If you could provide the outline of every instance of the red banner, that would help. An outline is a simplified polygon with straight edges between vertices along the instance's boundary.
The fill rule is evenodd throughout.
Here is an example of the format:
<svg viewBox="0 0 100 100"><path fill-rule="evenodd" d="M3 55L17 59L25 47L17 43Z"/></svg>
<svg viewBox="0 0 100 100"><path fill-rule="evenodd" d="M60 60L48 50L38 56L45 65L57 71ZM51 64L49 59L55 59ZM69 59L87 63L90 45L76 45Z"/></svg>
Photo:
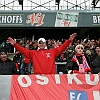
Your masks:
<svg viewBox="0 0 100 100"><path fill-rule="evenodd" d="M53 74L51 75L18 75L20 76L14 75L12 77L12 82L10 94L10 100L100 100L100 75L96 74L63 74L61 75L57 74L53 75Z"/></svg>

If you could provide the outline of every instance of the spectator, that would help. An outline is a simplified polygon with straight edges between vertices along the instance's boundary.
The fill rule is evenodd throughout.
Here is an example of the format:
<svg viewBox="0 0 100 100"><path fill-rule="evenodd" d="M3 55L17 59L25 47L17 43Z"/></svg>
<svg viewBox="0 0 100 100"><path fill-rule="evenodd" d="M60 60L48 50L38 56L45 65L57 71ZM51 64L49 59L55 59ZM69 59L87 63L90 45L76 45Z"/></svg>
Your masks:
<svg viewBox="0 0 100 100"><path fill-rule="evenodd" d="M20 40L19 42L19 46L20 45L24 44L23 40ZM17 41L16 40L16 42L17 42Z"/></svg>
<svg viewBox="0 0 100 100"><path fill-rule="evenodd" d="M11 53L11 44L10 43L6 41L5 46L5 50L6 48L7 53Z"/></svg>
<svg viewBox="0 0 100 100"><path fill-rule="evenodd" d="M69 73L78 73L80 74L85 73L83 74L87 73L91 73L90 63L88 59L87 59L83 53L84 47L82 44L80 44L76 46L75 49L75 53L71 61L67 62L67 68L69 69Z"/></svg>
<svg viewBox="0 0 100 100"><path fill-rule="evenodd" d="M93 74L97 74L100 73L100 47L98 46L96 46L95 50L96 52L95 57L93 61Z"/></svg>
<svg viewBox="0 0 100 100"><path fill-rule="evenodd" d="M38 49L38 43L36 39L33 43L33 49L36 50Z"/></svg>
<svg viewBox="0 0 100 100"><path fill-rule="evenodd" d="M90 42L90 39L88 34L87 38L84 39L83 42L86 43Z"/></svg>
<svg viewBox="0 0 100 100"><path fill-rule="evenodd" d="M26 45L30 43L30 40L28 38L25 42L25 46Z"/></svg>
<svg viewBox="0 0 100 100"><path fill-rule="evenodd" d="M3 41L1 44L1 48L4 48L5 50L5 44L7 44Z"/></svg>
<svg viewBox="0 0 100 100"><path fill-rule="evenodd" d="M66 62L66 54L67 53L63 52L57 57L56 57L55 61L60 63L61 62ZM57 73L59 74L60 73L67 74L65 71L66 67L65 64L58 64L57 67Z"/></svg>
<svg viewBox="0 0 100 100"><path fill-rule="evenodd" d="M3 75L8 75L17 74L16 64L8 58L7 57L7 51L4 49L0 49L0 74Z"/></svg>
<svg viewBox="0 0 100 100"><path fill-rule="evenodd" d="M23 68L21 68L23 72L21 74L31 74L31 60L28 58L24 56L23 65L21 67ZM29 45L28 44L24 47L27 49L29 49ZM26 73L26 72L27 72L28 73Z"/></svg>
<svg viewBox="0 0 100 100"><path fill-rule="evenodd" d="M21 53L20 55L19 50L18 52L16 49L15 54L13 58L13 62L17 63L16 64L16 66L18 73L19 74L20 74L20 70L21 60Z"/></svg>
<svg viewBox="0 0 100 100"><path fill-rule="evenodd" d="M24 60L24 55L23 55L17 50L16 49L15 55L13 59L13 60L16 64L16 68L20 71L18 73L22 75L26 74L25 73L25 68L23 68ZM25 46L25 45L22 40L21 40L19 44L20 46L24 48Z"/></svg>
<svg viewBox="0 0 100 100"><path fill-rule="evenodd" d="M22 54L28 58L32 60L34 68L34 74L55 74L56 72L55 58L59 55L64 51L66 50L66 49L76 36L76 33L75 33L71 35L70 35L69 39L65 41L62 45L56 48L54 48L47 50L46 44L46 40L44 38L40 38L38 41L38 48L37 52L36 50L29 50L18 45L15 40L14 40L10 37L8 38L8 42L9 42Z"/></svg>
<svg viewBox="0 0 100 100"><path fill-rule="evenodd" d="M34 49L33 44L33 42L31 40L29 44L29 49L32 50Z"/></svg>
<svg viewBox="0 0 100 100"><path fill-rule="evenodd" d="M50 38L47 42L47 48L50 49L52 48L52 44Z"/></svg>
<svg viewBox="0 0 100 100"><path fill-rule="evenodd" d="M20 52L21 56L20 61L21 62L20 67L20 73L21 75L25 75L25 68L23 67L24 65L24 54L23 56Z"/></svg>

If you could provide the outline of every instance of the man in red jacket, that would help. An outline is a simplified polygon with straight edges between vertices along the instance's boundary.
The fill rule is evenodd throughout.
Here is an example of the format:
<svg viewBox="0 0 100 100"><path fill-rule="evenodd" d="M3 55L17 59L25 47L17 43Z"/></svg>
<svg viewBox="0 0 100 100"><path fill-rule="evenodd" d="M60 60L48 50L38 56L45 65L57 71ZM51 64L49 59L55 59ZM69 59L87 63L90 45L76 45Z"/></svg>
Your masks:
<svg viewBox="0 0 100 100"><path fill-rule="evenodd" d="M27 71L27 74L31 74L31 59L27 58L26 56L24 56L24 60L23 59L22 74L23 74L23 72L25 72L24 74L26 74L26 71ZM25 47L25 48L29 50L29 45L27 44ZM27 70L26 70L27 69Z"/></svg>
<svg viewBox="0 0 100 100"><path fill-rule="evenodd" d="M55 58L59 55L65 50L66 50L66 49L76 36L78 34L76 33L72 33L74 34L70 35L69 39L65 41L62 45L56 48L54 48L47 50L46 46L46 42L44 38L40 38L38 41L38 48L39 46L38 50L29 50L18 45L15 40L14 40L10 37L8 37L8 42L12 44L19 52L28 58L32 60L34 69L34 74L56 74L56 71Z"/></svg>

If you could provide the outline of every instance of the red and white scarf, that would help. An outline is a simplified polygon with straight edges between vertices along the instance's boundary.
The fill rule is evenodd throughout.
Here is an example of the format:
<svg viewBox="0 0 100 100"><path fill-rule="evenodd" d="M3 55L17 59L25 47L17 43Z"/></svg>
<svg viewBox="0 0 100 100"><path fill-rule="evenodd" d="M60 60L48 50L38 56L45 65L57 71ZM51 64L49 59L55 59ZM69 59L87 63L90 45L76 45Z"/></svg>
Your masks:
<svg viewBox="0 0 100 100"><path fill-rule="evenodd" d="M84 63L81 64L80 65L76 55L73 56L72 60L77 63L79 67L79 71L74 70L76 71L73 72L78 73L85 73L92 70L90 69L92 68L90 68L84 55L85 54L80 55L82 56L82 62Z"/></svg>
<svg viewBox="0 0 100 100"><path fill-rule="evenodd" d="M54 48L55 48L59 47L55 41L54 42Z"/></svg>

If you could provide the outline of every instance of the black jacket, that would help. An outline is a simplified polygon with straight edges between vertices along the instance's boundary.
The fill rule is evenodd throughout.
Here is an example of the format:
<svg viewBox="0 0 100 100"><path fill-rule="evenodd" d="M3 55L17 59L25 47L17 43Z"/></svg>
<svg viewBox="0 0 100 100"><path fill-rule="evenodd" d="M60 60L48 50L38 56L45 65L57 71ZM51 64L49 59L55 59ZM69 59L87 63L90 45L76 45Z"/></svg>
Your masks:
<svg viewBox="0 0 100 100"><path fill-rule="evenodd" d="M13 61L13 62L17 63L21 63L21 54L16 54L15 56L14 54Z"/></svg>
<svg viewBox="0 0 100 100"><path fill-rule="evenodd" d="M9 59L8 58L4 64L1 59L0 62L0 75L12 75L17 74L17 71L15 63Z"/></svg>
<svg viewBox="0 0 100 100"><path fill-rule="evenodd" d="M97 74L100 73L100 56L96 56L94 60L93 61L93 74Z"/></svg>
<svg viewBox="0 0 100 100"><path fill-rule="evenodd" d="M69 70L73 70L71 71L75 70L79 71L79 67L77 63L77 62L72 61L72 59L71 59L67 62L66 66L68 71ZM91 62L89 58L89 56L85 56L88 64L89 64L89 65L91 69ZM80 64L82 64L82 58L83 57L79 56L77 58Z"/></svg>

